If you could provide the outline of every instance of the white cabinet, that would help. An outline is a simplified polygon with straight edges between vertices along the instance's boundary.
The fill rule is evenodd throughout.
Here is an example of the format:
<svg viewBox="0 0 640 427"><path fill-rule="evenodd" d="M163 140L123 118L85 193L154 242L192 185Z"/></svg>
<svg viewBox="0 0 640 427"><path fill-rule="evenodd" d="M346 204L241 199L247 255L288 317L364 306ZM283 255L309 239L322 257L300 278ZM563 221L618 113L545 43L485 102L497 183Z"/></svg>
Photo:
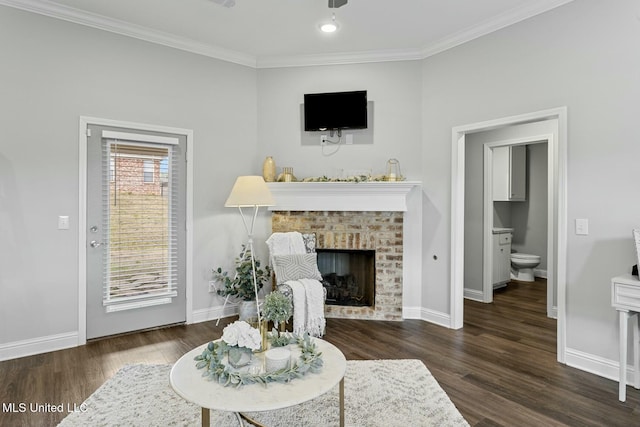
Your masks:
<svg viewBox="0 0 640 427"><path fill-rule="evenodd" d="M512 234L510 231L502 230L498 232L494 230L493 239L493 271L492 282L494 288L502 286L510 281L510 259Z"/></svg>
<svg viewBox="0 0 640 427"><path fill-rule="evenodd" d="M517 146L511 146L497 147L493 148L493 201L526 201L526 145L519 145Z"/></svg>

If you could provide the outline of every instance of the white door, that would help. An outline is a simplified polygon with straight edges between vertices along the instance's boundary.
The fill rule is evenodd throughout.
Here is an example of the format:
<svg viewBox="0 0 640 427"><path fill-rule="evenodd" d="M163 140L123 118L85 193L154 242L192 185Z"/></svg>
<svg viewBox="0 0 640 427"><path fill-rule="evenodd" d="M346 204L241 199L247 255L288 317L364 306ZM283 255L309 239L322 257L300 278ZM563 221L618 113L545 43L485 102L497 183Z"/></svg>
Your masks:
<svg viewBox="0 0 640 427"><path fill-rule="evenodd" d="M94 125L89 125L87 155L87 240L86 244L87 276L87 339L184 322L186 318L186 270L185 266L186 236L186 136Z"/></svg>

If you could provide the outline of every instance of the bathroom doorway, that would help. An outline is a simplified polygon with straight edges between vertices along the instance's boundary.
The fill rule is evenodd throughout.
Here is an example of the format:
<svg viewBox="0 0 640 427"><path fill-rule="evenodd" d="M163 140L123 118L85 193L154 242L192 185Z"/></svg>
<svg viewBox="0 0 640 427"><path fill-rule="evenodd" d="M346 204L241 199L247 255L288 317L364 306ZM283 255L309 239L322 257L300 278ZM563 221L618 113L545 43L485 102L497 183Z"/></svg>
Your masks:
<svg viewBox="0 0 640 427"><path fill-rule="evenodd" d="M565 306L566 278L566 239L567 219L566 215L567 131L567 107L558 108L455 127L452 130L452 206L451 249L451 278L452 282L450 300L451 328L458 329L464 326L464 264L465 242L465 154L467 137L475 133L501 129L512 129L518 125L548 122L554 127L553 137L548 140L549 193L549 247L553 248L548 253L548 272L556 286L557 310L557 360L564 364L566 344Z"/></svg>
<svg viewBox="0 0 640 427"><path fill-rule="evenodd" d="M530 126L534 125L552 130L553 122L541 122L532 124L520 125L495 132L483 132L483 136L494 141L483 143L483 221L482 302L489 303L493 301L494 281L493 275L494 255L493 238L494 230L502 228L512 229L511 252L525 253L540 256L542 262L537 266L536 277L545 277L547 290L547 317L557 318L557 301L553 260L553 234L548 226L553 223L553 177L549 175L549 151L552 144L548 143L553 140L553 133L538 135L533 134L538 130ZM516 147L523 147L526 151L526 167L523 176L525 183L524 201L494 201L494 177L492 172L494 165L494 150L504 147ZM501 140L493 140L504 131L525 135L521 138Z"/></svg>

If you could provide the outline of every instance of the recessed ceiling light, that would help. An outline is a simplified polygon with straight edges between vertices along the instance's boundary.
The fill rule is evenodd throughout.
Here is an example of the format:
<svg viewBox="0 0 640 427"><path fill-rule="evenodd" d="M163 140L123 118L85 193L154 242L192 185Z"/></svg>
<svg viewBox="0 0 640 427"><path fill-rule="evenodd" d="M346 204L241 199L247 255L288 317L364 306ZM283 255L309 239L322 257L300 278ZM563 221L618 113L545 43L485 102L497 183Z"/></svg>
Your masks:
<svg viewBox="0 0 640 427"><path fill-rule="evenodd" d="M328 33L332 33L338 30L338 25L335 18L335 14L333 14L332 17L331 21L320 24L320 30L323 32Z"/></svg>
<svg viewBox="0 0 640 427"><path fill-rule="evenodd" d="M337 29L337 25L333 22L329 22L331 23L326 23L321 25L320 27L321 31L325 32L326 33L331 33L336 31Z"/></svg>

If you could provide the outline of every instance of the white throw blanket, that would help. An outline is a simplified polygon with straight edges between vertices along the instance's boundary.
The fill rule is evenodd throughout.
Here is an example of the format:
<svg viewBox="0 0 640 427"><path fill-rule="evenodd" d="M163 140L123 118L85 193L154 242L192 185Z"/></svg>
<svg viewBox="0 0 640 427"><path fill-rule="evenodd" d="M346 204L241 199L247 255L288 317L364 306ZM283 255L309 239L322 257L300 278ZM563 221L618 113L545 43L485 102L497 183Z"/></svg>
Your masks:
<svg viewBox="0 0 640 427"><path fill-rule="evenodd" d="M301 279L284 282L291 287L293 300L293 330L295 334L303 335L307 331L311 336L320 337L324 335L326 322L324 315L324 290L322 285L318 280L312 279ZM272 266L274 264L273 257L280 255L290 255L305 254L306 250L301 232L287 232L285 233L273 233L266 242L269 248Z"/></svg>
<svg viewBox="0 0 640 427"><path fill-rule="evenodd" d="M287 255L304 254L306 251L301 233L297 232L288 232L284 233L273 233L265 243L268 245L271 257L278 255Z"/></svg>
<svg viewBox="0 0 640 427"><path fill-rule="evenodd" d="M322 284L318 280L312 279L302 279L284 282L292 288L294 309L293 318L293 330L294 334L301 335L307 332L312 336L317 337L322 337L325 332L326 321L324 317L324 292Z"/></svg>

